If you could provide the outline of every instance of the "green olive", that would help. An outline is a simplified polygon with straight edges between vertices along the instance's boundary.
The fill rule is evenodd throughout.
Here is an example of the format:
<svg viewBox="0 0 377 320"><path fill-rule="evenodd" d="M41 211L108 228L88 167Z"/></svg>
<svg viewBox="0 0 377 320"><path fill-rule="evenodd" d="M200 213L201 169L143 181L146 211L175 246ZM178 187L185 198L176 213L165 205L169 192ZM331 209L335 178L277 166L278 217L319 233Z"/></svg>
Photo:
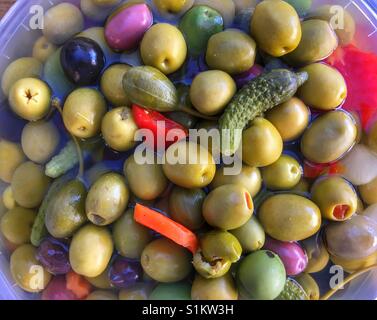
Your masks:
<svg viewBox="0 0 377 320"><path fill-rule="evenodd" d="M327 177L319 178L312 187L311 192L312 199L320 208L323 218L336 221L343 221L348 219L356 212L357 206L357 200L358 198L355 190L350 183L341 177L335 176L329 176Z"/></svg>
<svg viewBox="0 0 377 320"><path fill-rule="evenodd" d="M36 258L37 249L28 243L17 248L12 254L10 258L10 269L13 279L16 283L19 286L25 291L34 293L36 292L40 292L45 289L51 278L51 275L41 266Z"/></svg>
<svg viewBox="0 0 377 320"><path fill-rule="evenodd" d="M115 247L119 253L121 255L127 258L134 259L140 259L142 252L148 243L151 241L152 237L150 231L146 228L135 221L133 215L133 210L129 209L123 216L118 219L114 225L113 230L113 236Z"/></svg>
<svg viewBox="0 0 377 320"><path fill-rule="evenodd" d="M225 72L218 70L212 70L199 73L193 80L190 90L190 98L192 103L197 110L203 114L210 115L214 115L220 113L225 108L236 92L236 85L233 79Z"/></svg>
<svg viewBox="0 0 377 320"><path fill-rule="evenodd" d="M124 172L129 186L133 194L139 198L143 200L151 200L155 199L161 195L168 186L168 181L164 174L162 169L162 165L157 163L156 159L153 154L152 161L145 163L139 165L138 160L134 155L127 159L124 165Z"/></svg>
<svg viewBox="0 0 377 320"><path fill-rule="evenodd" d="M113 287L109 277L109 272L110 266L108 266L101 274L95 277L85 277L86 280L96 288L105 290L110 289Z"/></svg>
<svg viewBox="0 0 377 320"><path fill-rule="evenodd" d="M80 0L80 8L83 14L91 20L96 22L103 23L116 7L116 2L120 2L118 1L114 1L114 2L115 4L99 5L95 3L98 1L90 0Z"/></svg>
<svg viewBox="0 0 377 320"><path fill-rule="evenodd" d="M176 282L182 280L188 276L192 269L189 253L184 248L165 238L161 238L152 242L146 246L142 253L141 259L141 263L144 270L151 278L159 282Z"/></svg>
<svg viewBox="0 0 377 320"><path fill-rule="evenodd" d="M44 173L43 167L32 162L25 162L18 167L14 173L12 179L11 186L14 198L17 203L21 206L27 208L35 208L39 206L43 199L48 188L50 183L50 179Z"/></svg>
<svg viewBox="0 0 377 320"><path fill-rule="evenodd" d="M97 290L92 292L87 296L86 300L118 300L118 297L116 293L112 291L104 290Z"/></svg>
<svg viewBox="0 0 377 320"><path fill-rule="evenodd" d="M6 208L9 210L10 210L16 207L16 202L14 198L11 186L8 186L3 192L2 196L2 200L5 207Z"/></svg>
<svg viewBox="0 0 377 320"><path fill-rule="evenodd" d="M238 240L242 247L243 253L246 253L256 251L260 249L264 246L265 240L265 233L263 228L257 218L253 216L253 217L242 226L236 229L230 231Z"/></svg>
<svg viewBox="0 0 377 320"><path fill-rule="evenodd" d="M199 189L186 189L175 186L170 194L169 199L169 213L174 221L182 224L191 230L197 230L204 224L204 220L202 214L202 207L206 194L203 190Z"/></svg>
<svg viewBox="0 0 377 320"><path fill-rule="evenodd" d="M294 97L286 102L280 105L275 107L266 113L266 119L270 121L276 128L279 132L284 142L294 140L300 137L308 125L310 120L310 110L299 98Z"/></svg>
<svg viewBox="0 0 377 320"><path fill-rule="evenodd" d="M307 273L301 273L301 274L295 277L294 279L299 283L306 293L310 300L319 300L320 294L319 286L312 276Z"/></svg>
<svg viewBox="0 0 377 320"><path fill-rule="evenodd" d="M306 273L314 273L322 271L327 265L329 261L329 254L324 244L321 234L317 233L317 234L313 236L302 241L301 243L306 253L308 258L308 262L307 266L305 270Z"/></svg>
<svg viewBox="0 0 377 320"><path fill-rule="evenodd" d="M376 178L367 184L359 186L359 191L361 196L363 200L367 205L371 205L377 203L377 178Z"/></svg>
<svg viewBox="0 0 377 320"><path fill-rule="evenodd" d="M42 36L38 38L34 44L32 54L33 57L37 59L43 63L57 50L57 46L49 42L45 36Z"/></svg>
<svg viewBox="0 0 377 320"><path fill-rule="evenodd" d="M259 209L259 219L266 233L275 239L282 241L299 241L308 238L317 232L321 225L321 214L320 210L315 203L301 196L290 194L278 194L270 197L265 201L264 201Z"/></svg>
<svg viewBox="0 0 377 320"><path fill-rule="evenodd" d="M302 194L308 194L310 191L310 182L306 179L302 177L298 183L292 188L290 189L293 193L294 192Z"/></svg>
<svg viewBox="0 0 377 320"><path fill-rule="evenodd" d="M79 88L72 92L67 98L64 104L63 113L63 119L65 126L70 133L77 137L85 139L97 135L100 131L102 119L106 112L106 103L99 91L91 88Z"/></svg>
<svg viewBox="0 0 377 320"><path fill-rule="evenodd" d="M184 282L178 282L176 283L162 283L157 285L157 286L152 292L149 299L152 300L170 300L168 301L175 300L191 300L191 284Z"/></svg>
<svg viewBox="0 0 377 320"><path fill-rule="evenodd" d="M91 222L97 225L106 225L110 224L119 218L126 208L129 200L129 192L123 177L121 175L114 173L108 173L101 176L91 187L87 195L85 209L86 207L86 215Z"/></svg>
<svg viewBox="0 0 377 320"><path fill-rule="evenodd" d="M278 160L282 153L283 149L283 141L277 129L266 119L259 117L252 122L250 127L243 132L242 145L242 160L248 165L256 167L263 167L271 164Z"/></svg>
<svg viewBox="0 0 377 320"><path fill-rule="evenodd" d="M203 277L207 279L219 278L227 274L231 267L232 263L229 259L225 259L219 258L212 261L208 261L203 255L200 249L194 254L192 263L197 273Z"/></svg>
<svg viewBox="0 0 377 320"><path fill-rule="evenodd" d="M2 235L11 243L15 245L20 245L29 243L33 224L36 217L36 213L34 210L26 209L19 207L15 207L2 216L0 221L1 231Z"/></svg>
<svg viewBox="0 0 377 320"><path fill-rule="evenodd" d="M107 144L114 150L122 152L127 151L135 146L136 142L135 139L135 135L138 129L132 114L131 110L127 107L117 107L106 113L102 120L101 130L104 139Z"/></svg>
<svg viewBox="0 0 377 320"><path fill-rule="evenodd" d="M88 224L80 229L73 237L69 251L69 259L73 270L77 273L84 276L92 278L99 276L104 272L108 265L113 252L113 241L110 233L106 228Z"/></svg>
<svg viewBox="0 0 377 320"><path fill-rule="evenodd" d="M131 287L132 288L122 289L119 293L119 300L148 300L149 292L150 292L150 288L148 285L144 284L137 284Z"/></svg>
<svg viewBox="0 0 377 320"><path fill-rule="evenodd" d="M227 29L231 25L234 19L235 15L235 5L233 1L231 0L195 0L195 6L207 6L219 12L221 15L224 21L224 25Z"/></svg>
<svg viewBox="0 0 377 320"><path fill-rule="evenodd" d="M314 19L302 22L301 26L302 30L302 37L299 46L295 50L284 57L289 64L298 66L312 63L320 61L331 55L338 45L338 40L336 34L330 24L326 21Z"/></svg>
<svg viewBox="0 0 377 320"><path fill-rule="evenodd" d="M334 68L322 63L314 63L300 69L300 71L307 72L309 76L308 80L297 90L297 96L307 105L316 109L323 110L333 110L342 104L347 95L347 85L341 73Z"/></svg>
<svg viewBox="0 0 377 320"><path fill-rule="evenodd" d="M300 22L298 15L293 7L284 1L266 0L257 5L251 20L251 33L260 48L261 49L272 56L279 57L291 52L297 48L301 39L302 34Z"/></svg>
<svg viewBox="0 0 377 320"><path fill-rule="evenodd" d="M282 155L277 161L270 165L262 169L262 174L263 180L265 184L268 189L277 190L288 190L294 187L300 180L302 176L303 170L301 166L296 159L288 155Z"/></svg>
<svg viewBox="0 0 377 320"><path fill-rule="evenodd" d="M119 107L122 106L130 106L130 102L128 98L123 89L123 78L126 72L132 67L126 64L114 64L106 69L102 75L100 84L102 92L108 101L115 106Z"/></svg>
<svg viewBox="0 0 377 320"><path fill-rule="evenodd" d="M214 177L216 169L215 163L213 157L206 149L195 143L190 141L179 141L168 148L165 154L163 168L164 173L169 180L179 186L190 189L197 188L202 188L210 184Z"/></svg>
<svg viewBox="0 0 377 320"><path fill-rule="evenodd" d="M211 191L204 201L202 210L204 219L212 226L224 230L230 230L238 228L245 224L252 216L254 207L252 199L249 192L241 185L230 184L221 186Z"/></svg>
<svg viewBox="0 0 377 320"><path fill-rule="evenodd" d="M207 279L199 275L196 276L193 282L191 293L191 298L194 300L238 300L238 293L237 288L233 279L230 273L228 273L223 276L218 278L211 279Z"/></svg>
<svg viewBox="0 0 377 320"><path fill-rule="evenodd" d="M310 127L305 132L301 141L301 151L305 158L315 163L330 163L342 157L354 145L357 134L357 129L353 118L347 113L339 110L326 113L314 120Z"/></svg>
<svg viewBox="0 0 377 320"><path fill-rule="evenodd" d="M44 82L36 78L23 78L14 83L9 92L9 103L11 108L16 114L24 119L31 121L35 121L41 119L46 116L50 108L51 98L51 91L48 85Z"/></svg>
<svg viewBox="0 0 377 320"><path fill-rule="evenodd" d="M208 42L206 54L206 62L211 69L218 69L232 75L241 73L250 69L254 64L256 53L256 43L252 38L245 33L237 29L229 29L212 35Z"/></svg>
<svg viewBox="0 0 377 320"><path fill-rule="evenodd" d="M0 179L9 184L12 180L13 175L18 166L25 161L25 156L20 145L6 140L1 139L0 142Z"/></svg>
<svg viewBox="0 0 377 320"><path fill-rule="evenodd" d="M164 16L168 16L172 14L180 16L190 9L194 3L195 0L152 0L153 3L161 14Z"/></svg>
<svg viewBox="0 0 377 320"><path fill-rule="evenodd" d="M370 129L368 133L366 138L367 142L367 144L373 151L377 153L377 122L375 122Z"/></svg>

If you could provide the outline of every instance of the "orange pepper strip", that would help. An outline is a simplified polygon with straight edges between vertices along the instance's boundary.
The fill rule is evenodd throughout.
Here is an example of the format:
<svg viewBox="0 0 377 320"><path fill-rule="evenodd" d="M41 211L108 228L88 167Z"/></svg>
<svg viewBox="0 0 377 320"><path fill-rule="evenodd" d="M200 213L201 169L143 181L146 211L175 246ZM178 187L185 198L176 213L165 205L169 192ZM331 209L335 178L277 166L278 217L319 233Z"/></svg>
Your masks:
<svg viewBox="0 0 377 320"><path fill-rule="evenodd" d="M86 298L90 293L92 288L90 283L82 276L78 274L73 271L70 271L66 276L66 288L74 293L77 298L82 299Z"/></svg>
<svg viewBox="0 0 377 320"><path fill-rule="evenodd" d="M134 217L135 221L153 230L170 239L176 243L190 250L194 255L198 248L198 240L195 234L191 231L182 225L178 223L156 211L146 207L139 204L136 204L134 212Z"/></svg>

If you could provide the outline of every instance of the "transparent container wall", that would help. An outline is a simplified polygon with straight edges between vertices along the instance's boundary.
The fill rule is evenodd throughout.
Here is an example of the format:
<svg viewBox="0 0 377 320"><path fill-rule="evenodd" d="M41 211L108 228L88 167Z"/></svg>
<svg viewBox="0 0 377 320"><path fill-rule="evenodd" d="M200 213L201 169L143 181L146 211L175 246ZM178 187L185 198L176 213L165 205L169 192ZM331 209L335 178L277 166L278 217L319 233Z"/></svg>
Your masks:
<svg viewBox="0 0 377 320"><path fill-rule="evenodd" d="M12 8L2 20L0 24L0 74L2 74L7 65L13 60L25 56L30 56L34 41L41 35L41 30L33 30L30 26L30 22L32 15L31 10L33 5L41 5L45 10L54 5L64 1L52 0L18 0ZM357 24L356 44L360 48L365 50L377 52L377 0L313 0L313 6L317 6L323 4L337 4L347 8L356 20ZM39 297L36 295L28 294L19 289L14 283L9 272L9 257L6 252L4 244L0 238L0 299L33 299ZM371 272L357 280L352 282L346 289L341 291L335 298L348 299L377 299L377 272ZM6 103L5 97L0 91L0 107ZM5 210L3 205L0 200L0 217ZM78 4L78 0L66 1L67 2ZM0 191L4 190L4 185L0 183Z"/></svg>

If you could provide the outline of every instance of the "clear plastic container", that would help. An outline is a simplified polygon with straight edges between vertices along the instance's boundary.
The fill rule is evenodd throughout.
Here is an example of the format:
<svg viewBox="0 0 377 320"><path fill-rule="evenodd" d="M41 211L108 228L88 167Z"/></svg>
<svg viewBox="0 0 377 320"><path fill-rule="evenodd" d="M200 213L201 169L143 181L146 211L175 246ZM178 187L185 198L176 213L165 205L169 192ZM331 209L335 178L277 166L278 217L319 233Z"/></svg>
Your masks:
<svg viewBox="0 0 377 320"><path fill-rule="evenodd" d="M0 74L3 74L5 68L12 61L18 58L31 55L32 46L34 42L41 34L41 30L33 30L30 26L30 20L36 12L32 10L34 5L38 5L46 9L60 2L69 2L79 4L78 0L63 1L55 0L18 0L15 4L8 12L0 22ZM357 22L357 32L356 37L358 47L365 50L372 51L377 53L377 0L313 0L313 5L317 6L321 4L337 4L347 8ZM25 293L15 285L9 271L9 257L4 248L4 244L0 238L0 300L9 299L33 299L38 298L38 295ZM341 290L339 294L334 297L336 299L362 299L377 300L377 271L373 271L352 282L345 290ZM0 91L0 106L5 102L5 98ZM4 207L0 200L0 217L4 212ZM0 183L0 193L4 188L4 184Z"/></svg>

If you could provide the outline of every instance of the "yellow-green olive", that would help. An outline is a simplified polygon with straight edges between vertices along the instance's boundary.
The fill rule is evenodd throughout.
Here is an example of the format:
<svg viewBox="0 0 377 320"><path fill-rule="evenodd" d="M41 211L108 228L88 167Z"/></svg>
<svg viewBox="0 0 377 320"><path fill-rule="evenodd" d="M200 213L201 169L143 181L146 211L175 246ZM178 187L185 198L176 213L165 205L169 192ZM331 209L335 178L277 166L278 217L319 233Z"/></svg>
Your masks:
<svg viewBox="0 0 377 320"><path fill-rule="evenodd" d="M116 293L112 291L104 290L97 290L92 292L87 296L86 300L118 300L118 297Z"/></svg>
<svg viewBox="0 0 377 320"><path fill-rule="evenodd" d="M108 173L101 176L92 186L89 191L86 200L86 215L91 222L97 225L106 225L110 224L119 218L126 208L129 200L129 192L123 177L116 173Z"/></svg>
<svg viewBox="0 0 377 320"><path fill-rule="evenodd" d="M250 220L240 227L236 229L230 231L239 241L243 249L243 253L247 253L259 250L264 246L265 240L265 233L262 226L259 222L256 217L252 216Z"/></svg>
<svg viewBox="0 0 377 320"><path fill-rule="evenodd" d="M110 266L108 266L101 274L95 277L85 277L86 280L95 287L99 289L108 290L106 289L111 289L113 286L110 280L109 276L109 272Z"/></svg>
<svg viewBox="0 0 377 320"><path fill-rule="evenodd" d="M36 40L33 47L32 56L37 59L43 63L57 50L57 46L49 42L45 36L42 36Z"/></svg>
<svg viewBox="0 0 377 320"><path fill-rule="evenodd" d="M377 153L377 120L373 125L368 133L366 138L367 144L373 151Z"/></svg>
<svg viewBox="0 0 377 320"><path fill-rule="evenodd" d="M328 21L314 19L312 20L303 21L301 25L302 31L302 37L299 46L295 50L284 57L289 64L299 66L308 64L320 61L331 55L338 45L338 40L336 34Z"/></svg>
<svg viewBox="0 0 377 320"><path fill-rule="evenodd" d="M28 243L17 248L12 254L10 258L10 268L11 274L16 284L24 290L31 293L40 292L45 289L51 278L51 276L39 263L36 257L37 249Z"/></svg>
<svg viewBox="0 0 377 320"><path fill-rule="evenodd" d="M252 38L242 31L235 29L228 29L226 30L212 35L208 42L206 54L206 62L211 69L216 69L224 71L232 75L241 73L250 69L254 64L256 53L256 43Z"/></svg>
<svg viewBox="0 0 377 320"><path fill-rule="evenodd" d="M367 205L371 205L377 203L377 178L376 178L367 184L359 186L359 191L361 196L363 200Z"/></svg>
<svg viewBox="0 0 377 320"><path fill-rule="evenodd" d="M301 166L296 159L288 155L282 155L277 161L270 165L262 169L262 174L263 180L265 184L268 189L279 190L287 190L292 188L297 185L300 180L302 176L303 170Z"/></svg>
<svg viewBox="0 0 377 320"><path fill-rule="evenodd" d="M174 14L176 17L176 15L180 16L190 9L193 5L195 0L152 0L153 3L157 8L160 14L164 16L168 16Z"/></svg>
<svg viewBox="0 0 377 320"><path fill-rule="evenodd" d="M165 23L159 23L154 25L145 33L140 46L141 57L145 65L149 65L158 69L165 74L169 74L174 72L182 66L186 58L187 52L187 48L185 40L180 30L175 26Z"/></svg>
<svg viewBox="0 0 377 320"><path fill-rule="evenodd" d="M306 293L310 300L319 300L320 294L319 286L312 276L307 273L301 273L301 274L295 277L294 279L299 283Z"/></svg>
<svg viewBox="0 0 377 320"><path fill-rule="evenodd" d="M275 57L280 57L296 49L301 39L302 34L299 16L293 7L286 2L282 1L266 0L257 5L251 20L251 33L260 48L267 53Z"/></svg>
<svg viewBox="0 0 377 320"><path fill-rule="evenodd" d="M151 289L148 285L144 284L137 284L131 287L132 288L122 289L119 293L119 300L147 300Z"/></svg>
<svg viewBox="0 0 377 320"><path fill-rule="evenodd" d="M194 300L238 300L238 291L236 286L234 280L229 272L222 277L211 279L207 279L199 275L196 276L193 282L191 294L191 298Z"/></svg>
<svg viewBox="0 0 377 320"><path fill-rule="evenodd" d="M306 194L310 192L310 182L306 179L302 177L298 183L294 187L290 189L293 192L298 192L296 193Z"/></svg>
<svg viewBox="0 0 377 320"><path fill-rule="evenodd" d="M50 178L45 175L43 167L32 162L25 162L18 167L14 173L12 179L11 186L14 198L17 203L21 206L27 208L35 208L39 206L42 201L49 186L50 182Z"/></svg>
<svg viewBox="0 0 377 320"><path fill-rule="evenodd" d="M13 175L15 171L20 164L26 160L25 156L20 145L6 140L0 140L0 179L7 183L11 182Z"/></svg>
<svg viewBox="0 0 377 320"><path fill-rule="evenodd" d="M77 273L84 276L92 278L99 276L104 272L108 265L113 252L113 241L110 233L106 228L88 224L80 229L73 237L69 251L69 259L73 270Z"/></svg>
<svg viewBox="0 0 377 320"><path fill-rule="evenodd" d="M9 211L1 217L1 232L4 237L10 242L15 245L19 245L26 244L30 242L30 237L33 224L36 217L36 212L33 210L27 209L20 207L16 207Z"/></svg>
<svg viewBox="0 0 377 320"><path fill-rule="evenodd" d="M165 154L163 168L164 173L169 180L175 184L182 187L191 189L196 188L202 188L208 186L213 180L216 170L215 162L211 154L203 147L191 141L179 141L168 148Z"/></svg>
<svg viewBox="0 0 377 320"><path fill-rule="evenodd" d="M328 252L324 244L321 234L317 233L311 237L304 240L301 243L306 253L308 258L308 262L307 266L305 270L306 273L314 273L322 271L327 265L330 257Z"/></svg>
<svg viewBox="0 0 377 320"><path fill-rule="evenodd" d="M231 0L195 0L195 6L207 6L219 12L223 18L225 27L229 27L232 23L234 19L235 15L235 6L233 1Z"/></svg>
<svg viewBox="0 0 377 320"><path fill-rule="evenodd" d="M227 165L217 170L214 178L210 186L211 190L227 184L237 184L241 185L246 188L249 193L253 197L257 195L261 189L262 185L262 178L260 170L258 168L249 166L243 163L242 168L240 173L236 175L229 173L228 175L226 172Z"/></svg>
<svg viewBox="0 0 377 320"><path fill-rule="evenodd" d="M335 176L329 176L327 177L319 178L312 187L311 192L312 200L319 206L323 218L336 221L343 221L348 219L356 212L357 206L357 195L355 190L350 183L341 177Z"/></svg>
<svg viewBox="0 0 377 320"><path fill-rule="evenodd" d="M203 203L202 214L207 223L214 227L224 230L230 230L238 228L245 224L252 216L254 207L252 199L249 192L241 185L229 184L218 187L210 192Z"/></svg>
<svg viewBox="0 0 377 320"><path fill-rule="evenodd" d="M305 132L301 141L301 151L305 158L315 163L329 163L339 159L354 145L357 134L357 129L354 120L348 113L341 111L332 111L325 114L314 120L312 124Z"/></svg>
<svg viewBox="0 0 377 320"><path fill-rule="evenodd" d="M310 110L299 98L294 97L286 102L280 105L275 107L266 113L266 119L270 121L276 128L279 132L284 142L285 141L290 141L299 138L304 131L308 125L310 120Z"/></svg>
<svg viewBox="0 0 377 320"><path fill-rule="evenodd" d="M265 201L264 201L259 209L259 219L266 233L275 239L282 241L299 241L308 238L317 232L321 225L321 213L316 204L308 199L298 195L288 194L278 194L270 197Z"/></svg>
<svg viewBox="0 0 377 320"><path fill-rule="evenodd" d="M323 110L333 110L342 104L347 95L347 85L341 73L334 68L322 63L314 63L300 69L300 71L307 72L309 76L308 80L297 90L297 96L307 105L316 109Z"/></svg>
<svg viewBox="0 0 377 320"><path fill-rule="evenodd" d="M208 261L203 255L201 249L200 249L194 254L192 263L197 273L203 277L207 279L219 278L223 276L228 273L232 265L232 263L229 259L225 259L219 258L212 261Z"/></svg>
<svg viewBox="0 0 377 320"><path fill-rule="evenodd" d="M271 164L278 160L282 153L283 149L283 141L277 129L266 119L259 117L252 122L250 127L243 132L242 145L242 160L247 164L254 167L263 167Z"/></svg>
<svg viewBox="0 0 377 320"><path fill-rule="evenodd" d="M9 210L13 209L16 205L16 202L14 198L11 186L8 186L3 192L2 196L2 200L5 207Z"/></svg>
<svg viewBox="0 0 377 320"><path fill-rule="evenodd" d="M192 103L197 110L203 114L210 115L214 115L220 113L227 105L232 98L236 91L236 85L233 79L225 72L218 70L211 70L199 73L194 79L190 88L190 98Z"/></svg>
<svg viewBox="0 0 377 320"><path fill-rule="evenodd" d="M164 174L162 169L162 165L157 163L157 159L153 154L152 161L143 164L139 164L134 156L129 157L126 161L124 165L124 172L129 186L133 194L139 198L143 200L151 200L155 199L161 195L168 186L168 181Z"/></svg>

